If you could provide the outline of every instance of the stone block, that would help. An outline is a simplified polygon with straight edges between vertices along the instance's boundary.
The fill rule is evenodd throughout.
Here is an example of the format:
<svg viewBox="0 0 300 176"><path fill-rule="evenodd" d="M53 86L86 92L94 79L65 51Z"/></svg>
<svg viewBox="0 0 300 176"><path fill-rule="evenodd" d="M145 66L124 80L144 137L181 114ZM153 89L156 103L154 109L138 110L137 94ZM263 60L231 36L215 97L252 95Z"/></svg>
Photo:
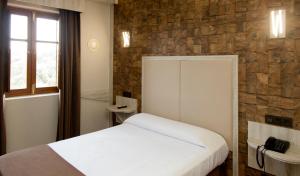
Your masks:
<svg viewBox="0 0 300 176"><path fill-rule="evenodd" d="M237 91L242 92L247 92L247 86L245 82L239 82L239 89L238 87L239 90Z"/></svg>
<svg viewBox="0 0 300 176"><path fill-rule="evenodd" d="M299 28L294 28L294 29L287 31L286 37L289 38L300 39L300 32Z"/></svg>
<svg viewBox="0 0 300 176"><path fill-rule="evenodd" d="M257 62L258 64L257 71L261 73L268 73L269 71L269 65L267 57L269 57L265 54L257 54Z"/></svg>
<svg viewBox="0 0 300 176"><path fill-rule="evenodd" d="M256 100L257 105L266 106L268 105L268 96L264 95L257 95Z"/></svg>
<svg viewBox="0 0 300 176"><path fill-rule="evenodd" d="M237 31L235 32L243 33L241 32L245 32L246 24L245 22L238 22L236 25L236 29Z"/></svg>
<svg viewBox="0 0 300 176"><path fill-rule="evenodd" d="M268 107L266 106L257 105L256 108L257 108L256 111L255 121L263 123L265 122L265 115L267 115L268 111Z"/></svg>
<svg viewBox="0 0 300 176"><path fill-rule="evenodd" d="M242 50L247 48L249 43L248 43L246 35L246 33L236 33L236 35L234 37L235 46L236 48L234 49L238 50Z"/></svg>
<svg viewBox="0 0 300 176"><path fill-rule="evenodd" d="M261 94L266 95L268 92L268 74L261 73L257 73L256 76L257 76L256 91L257 94Z"/></svg>
<svg viewBox="0 0 300 176"><path fill-rule="evenodd" d="M248 104L245 105L246 109L246 113L245 111L246 119L248 120L255 121L255 119L257 111L256 105Z"/></svg>
<svg viewBox="0 0 300 176"><path fill-rule="evenodd" d="M299 73L295 75L295 86L296 86L300 87L300 73Z"/></svg>
<svg viewBox="0 0 300 176"><path fill-rule="evenodd" d="M211 3L209 7L209 16L214 16L218 15L219 10L219 6L215 3Z"/></svg>
<svg viewBox="0 0 300 176"><path fill-rule="evenodd" d="M282 52L283 56L281 60L282 63L289 63L293 62L294 63L298 62L298 59L295 53L296 52L292 52L284 51Z"/></svg>
<svg viewBox="0 0 300 176"><path fill-rule="evenodd" d="M284 45L285 40L283 39L270 39L267 41L267 45L268 49L277 49L275 50L281 49L285 46Z"/></svg>
<svg viewBox="0 0 300 176"><path fill-rule="evenodd" d="M281 50L276 50L276 49L274 50L269 50L268 53L268 62L271 63L280 63L283 58L283 52L282 54Z"/></svg>
<svg viewBox="0 0 300 176"><path fill-rule="evenodd" d="M300 2L295 2L294 9L295 14L299 16L300 14Z"/></svg>
<svg viewBox="0 0 300 176"><path fill-rule="evenodd" d="M288 97L293 98L294 87L295 75L293 74L283 74L282 77L282 96L284 97Z"/></svg>
<svg viewBox="0 0 300 176"><path fill-rule="evenodd" d="M270 96L269 99L269 106L271 107L284 109L291 110L295 110L298 106L298 104L296 100L291 98L287 98L276 96Z"/></svg>
<svg viewBox="0 0 300 176"><path fill-rule="evenodd" d="M272 85L277 85L281 84L281 68L280 64L270 64L269 67L269 84Z"/></svg>
<svg viewBox="0 0 300 176"><path fill-rule="evenodd" d="M296 49L296 43L294 39L286 39L284 43L284 48L288 51L294 52Z"/></svg>
<svg viewBox="0 0 300 176"><path fill-rule="evenodd" d="M202 50L200 49L202 48L201 45L194 45L193 48L193 53L197 55L197 54L201 54Z"/></svg>
<svg viewBox="0 0 300 176"><path fill-rule="evenodd" d="M283 5L282 2L282 0L268 0L267 2L269 3L267 4L269 8L270 7L279 7Z"/></svg>
<svg viewBox="0 0 300 176"><path fill-rule="evenodd" d="M258 70L258 63L256 62L251 62L253 63L248 63L246 64L247 68L246 66L247 72L248 73L256 73Z"/></svg>
<svg viewBox="0 0 300 176"><path fill-rule="evenodd" d="M294 120L295 114L295 110L289 110L285 109L281 111L281 116L286 117L293 118Z"/></svg>
<svg viewBox="0 0 300 176"><path fill-rule="evenodd" d="M279 116L281 116L282 112L282 109L268 106L268 115Z"/></svg>
<svg viewBox="0 0 300 176"><path fill-rule="evenodd" d="M299 108L295 111L294 122L294 128L298 129L299 131L300 129L300 108Z"/></svg>
<svg viewBox="0 0 300 176"><path fill-rule="evenodd" d="M247 1L237 1L236 4L236 12L246 12L247 10Z"/></svg>
<svg viewBox="0 0 300 176"><path fill-rule="evenodd" d="M290 62L281 64L282 66L282 73L285 74L297 74L297 70L298 72L300 69L300 64L295 62Z"/></svg>
<svg viewBox="0 0 300 176"><path fill-rule="evenodd" d="M292 97L297 98L299 98L300 100L300 87L293 87L293 93Z"/></svg>
<svg viewBox="0 0 300 176"><path fill-rule="evenodd" d="M217 30L216 29L213 25L207 24L203 24L203 26L202 24L200 28L201 34L202 35L209 35L216 34Z"/></svg>
<svg viewBox="0 0 300 176"><path fill-rule="evenodd" d="M280 85L273 85L269 84L268 89L268 95L273 96L281 96L282 94L282 89Z"/></svg>
<svg viewBox="0 0 300 176"><path fill-rule="evenodd" d="M246 80L247 92L250 93L256 93L256 86L257 80L256 73L249 73L247 72L246 76Z"/></svg>
<svg viewBox="0 0 300 176"><path fill-rule="evenodd" d="M224 30L226 33L235 33L237 30L237 25L235 24L226 24Z"/></svg>
<svg viewBox="0 0 300 176"><path fill-rule="evenodd" d="M252 104L256 104L256 95L254 94L244 93L240 93L239 96L239 101L242 103Z"/></svg>
<svg viewBox="0 0 300 176"><path fill-rule="evenodd" d="M297 39L295 42L295 46L296 54L299 58L300 56L300 39Z"/></svg>
<svg viewBox="0 0 300 176"><path fill-rule="evenodd" d="M239 69L238 67L239 76L238 74L239 80L239 82L245 82L246 80L246 64L239 64Z"/></svg>

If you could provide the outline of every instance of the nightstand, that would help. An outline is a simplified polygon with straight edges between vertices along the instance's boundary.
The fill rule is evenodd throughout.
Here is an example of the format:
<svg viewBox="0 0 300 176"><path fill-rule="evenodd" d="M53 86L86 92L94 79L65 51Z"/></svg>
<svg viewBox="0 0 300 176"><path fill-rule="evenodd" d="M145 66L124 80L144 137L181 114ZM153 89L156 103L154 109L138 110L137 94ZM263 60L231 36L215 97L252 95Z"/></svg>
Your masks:
<svg viewBox="0 0 300 176"><path fill-rule="evenodd" d="M116 105L111 105L107 107L107 110L112 113L111 114L110 117L111 121L111 125L114 126L122 123L129 117L137 113L137 101L136 99L119 96L116 96ZM120 107L124 106L123 107L125 108L118 108ZM125 106L127 107L124 107Z"/></svg>
<svg viewBox="0 0 300 176"><path fill-rule="evenodd" d="M257 146L264 144L267 138L271 136L280 139L285 140L290 142L290 146L286 153L280 153L269 150L265 151L265 171L273 175L288 176L298 176L300 172L300 131L298 130L282 127L266 124L256 122L248 121L248 137L247 141L248 147L248 166L259 170L263 170L258 167L256 159L256 152Z"/></svg>

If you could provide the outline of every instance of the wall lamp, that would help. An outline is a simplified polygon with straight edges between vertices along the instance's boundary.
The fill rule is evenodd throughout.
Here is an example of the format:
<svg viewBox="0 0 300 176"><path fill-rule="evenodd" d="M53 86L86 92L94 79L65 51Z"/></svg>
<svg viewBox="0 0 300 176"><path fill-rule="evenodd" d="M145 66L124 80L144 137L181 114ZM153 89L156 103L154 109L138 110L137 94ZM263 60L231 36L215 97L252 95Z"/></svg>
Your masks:
<svg viewBox="0 0 300 176"><path fill-rule="evenodd" d="M130 47L130 32L128 31L123 31L122 33L123 43L123 47L126 48Z"/></svg>
<svg viewBox="0 0 300 176"><path fill-rule="evenodd" d="M88 42L88 47L90 50L91 51L95 52L95 50L96 52L99 47L99 41L96 39L90 39Z"/></svg>
<svg viewBox="0 0 300 176"><path fill-rule="evenodd" d="M279 9L275 10L271 10L270 15L270 38L285 38L286 34L286 11L282 9Z"/></svg>

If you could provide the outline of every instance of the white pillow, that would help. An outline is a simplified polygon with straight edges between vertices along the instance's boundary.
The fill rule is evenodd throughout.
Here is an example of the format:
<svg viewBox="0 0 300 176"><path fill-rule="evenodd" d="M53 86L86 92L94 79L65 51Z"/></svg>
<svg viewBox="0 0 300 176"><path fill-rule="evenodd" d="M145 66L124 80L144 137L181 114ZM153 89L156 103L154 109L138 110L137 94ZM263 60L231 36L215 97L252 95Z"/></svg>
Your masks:
<svg viewBox="0 0 300 176"><path fill-rule="evenodd" d="M141 113L130 117L124 123L132 124L133 125L149 130L165 135L171 137L196 145L207 148L207 145L204 143L208 142L216 137L220 137L219 135L209 130L199 127L180 122L164 118L149 114L145 113Z"/></svg>

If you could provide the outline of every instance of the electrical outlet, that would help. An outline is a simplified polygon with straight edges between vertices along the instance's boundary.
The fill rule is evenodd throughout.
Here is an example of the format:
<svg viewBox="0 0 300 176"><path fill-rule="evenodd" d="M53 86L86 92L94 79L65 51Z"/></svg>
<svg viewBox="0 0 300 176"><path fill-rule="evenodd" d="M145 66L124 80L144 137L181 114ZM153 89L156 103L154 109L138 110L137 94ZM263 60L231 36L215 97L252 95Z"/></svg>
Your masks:
<svg viewBox="0 0 300 176"><path fill-rule="evenodd" d="M123 96L129 98L133 97L132 96L132 93L128 91L123 91Z"/></svg>
<svg viewBox="0 0 300 176"><path fill-rule="evenodd" d="M269 124L285 127L292 128L293 126L293 119L288 117L275 116L271 115L266 115L265 117L265 121L268 125Z"/></svg>

